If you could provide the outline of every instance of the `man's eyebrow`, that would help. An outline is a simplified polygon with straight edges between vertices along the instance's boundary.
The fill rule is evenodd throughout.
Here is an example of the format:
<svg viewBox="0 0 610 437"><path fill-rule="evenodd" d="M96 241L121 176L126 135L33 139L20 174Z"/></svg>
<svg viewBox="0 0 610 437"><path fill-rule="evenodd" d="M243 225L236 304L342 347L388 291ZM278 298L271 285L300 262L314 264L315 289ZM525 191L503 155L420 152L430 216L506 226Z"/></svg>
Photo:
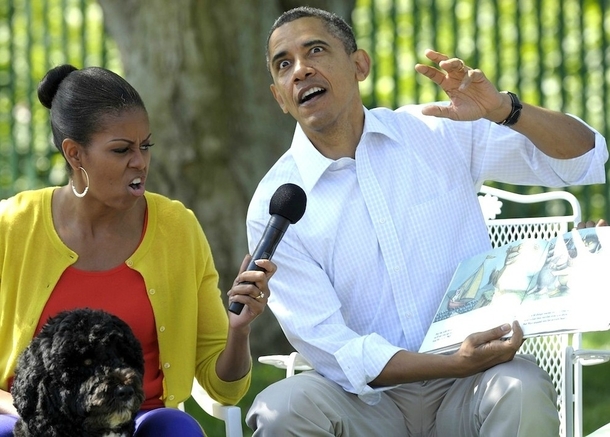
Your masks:
<svg viewBox="0 0 610 437"><path fill-rule="evenodd" d="M274 65L277 60L284 57L287 53L287 51L281 51L272 57L271 61L271 65Z"/></svg>
<svg viewBox="0 0 610 437"><path fill-rule="evenodd" d="M320 39L313 39L315 40L310 40L302 44L302 47L307 48L317 45L322 45L329 48L329 44L325 41ZM271 65L273 65L277 60L286 56L287 52L286 50L279 52L272 57L271 61Z"/></svg>

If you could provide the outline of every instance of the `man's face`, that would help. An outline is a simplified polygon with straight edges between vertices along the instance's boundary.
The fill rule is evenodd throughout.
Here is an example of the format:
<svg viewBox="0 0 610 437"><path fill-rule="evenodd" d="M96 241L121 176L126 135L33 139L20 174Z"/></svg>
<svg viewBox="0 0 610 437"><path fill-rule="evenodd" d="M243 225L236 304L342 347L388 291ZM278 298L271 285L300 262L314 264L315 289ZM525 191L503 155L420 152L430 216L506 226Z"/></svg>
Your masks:
<svg viewBox="0 0 610 437"><path fill-rule="evenodd" d="M342 42L326 30L323 21L317 18L307 17L287 23L276 29L270 37L268 49L271 75L273 79L271 90L277 102L285 113L289 113L300 123L304 130L321 131L339 120L351 118L351 111L362 111L362 104L359 92L358 82L365 79L368 73L368 57L361 50L348 55Z"/></svg>

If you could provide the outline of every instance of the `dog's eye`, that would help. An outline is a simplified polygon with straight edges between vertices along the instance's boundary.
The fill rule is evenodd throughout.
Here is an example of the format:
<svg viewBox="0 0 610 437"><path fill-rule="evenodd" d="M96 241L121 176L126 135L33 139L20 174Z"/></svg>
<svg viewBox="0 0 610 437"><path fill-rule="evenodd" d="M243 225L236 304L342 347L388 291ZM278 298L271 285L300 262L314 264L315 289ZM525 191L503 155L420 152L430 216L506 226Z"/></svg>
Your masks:
<svg viewBox="0 0 610 437"><path fill-rule="evenodd" d="M86 366L91 366L93 364L93 360L89 358L88 358L84 360L83 363Z"/></svg>

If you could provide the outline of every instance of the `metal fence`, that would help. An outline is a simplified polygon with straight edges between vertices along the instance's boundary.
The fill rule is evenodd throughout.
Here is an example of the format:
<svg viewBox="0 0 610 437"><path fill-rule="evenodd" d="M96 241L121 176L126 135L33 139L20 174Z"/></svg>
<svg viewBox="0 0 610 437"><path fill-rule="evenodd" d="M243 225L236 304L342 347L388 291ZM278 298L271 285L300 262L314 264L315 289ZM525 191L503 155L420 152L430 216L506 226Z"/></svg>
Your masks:
<svg viewBox="0 0 610 437"><path fill-rule="evenodd" d="M362 86L366 106L396 107L407 103L446 99L437 86L415 75L413 67L417 62L425 62L424 49L431 48L465 59L469 65L482 69L499 88L515 91L525 101L578 115L609 138L610 131L608 121L610 72L606 69L610 54L608 46L610 17L606 0L358 0L352 18L360 46L368 51L373 59L372 75ZM68 62L77 66L100 65L121 71L116 48L104 33L101 8L92 0L4 0L0 5L0 198L25 189L64 182L63 162L52 148L46 110L37 102L35 85L50 66ZM584 217L610 217L610 208L605 185L570 188L582 203Z"/></svg>
<svg viewBox="0 0 610 437"><path fill-rule="evenodd" d="M78 67L89 65L100 65L115 69L120 69L116 48L104 33L102 12L97 3L87 0L3 0L0 4L0 199L21 190L65 182L64 162L53 147L48 122L48 110L37 101L36 85L50 67L65 63L71 63Z"/></svg>

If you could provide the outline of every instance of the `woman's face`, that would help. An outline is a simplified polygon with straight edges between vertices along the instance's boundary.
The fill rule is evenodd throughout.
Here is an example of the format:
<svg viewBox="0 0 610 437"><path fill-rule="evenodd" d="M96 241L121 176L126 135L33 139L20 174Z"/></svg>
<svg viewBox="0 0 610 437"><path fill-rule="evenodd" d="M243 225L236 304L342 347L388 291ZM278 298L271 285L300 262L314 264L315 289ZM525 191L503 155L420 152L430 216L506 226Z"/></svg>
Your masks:
<svg viewBox="0 0 610 437"><path fill-rule="evenodd" d="M147 175L151 158L149 149L152 145L148 117L146 111L138 108L125 110L117 116L107 116L102 121L103 129L92 136L89 146L83 149L83 153L80 164L88 173L90 181L90 187L87 195L111 207L119 209L129 208L140 198L144 195Z"/></svg>

